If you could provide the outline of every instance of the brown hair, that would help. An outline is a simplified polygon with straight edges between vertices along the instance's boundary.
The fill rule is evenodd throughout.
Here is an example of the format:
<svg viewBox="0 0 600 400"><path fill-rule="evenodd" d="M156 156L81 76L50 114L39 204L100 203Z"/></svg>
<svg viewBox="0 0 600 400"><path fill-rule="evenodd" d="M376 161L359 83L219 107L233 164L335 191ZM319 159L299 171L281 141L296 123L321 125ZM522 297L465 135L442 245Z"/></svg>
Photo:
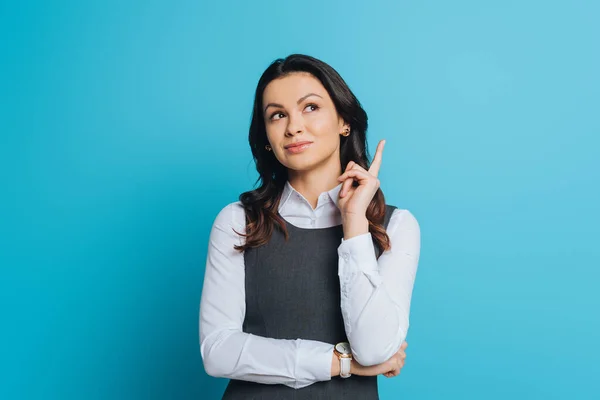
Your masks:
<svg viewBox="0 0 600 400"><path fill-rule="evenodd" d="M284 186L288 178L287 168L278 161L273 153L264 148L268 143L262 111L262 99L265 88L273 80L295 72L307 72L318 78L329 94L339 114L351 129L349 136L340 136L340 163L343 171L350 160L368 170L370 166L366 137L368 115L340 75L329 65L315 58L306 55L294 54L284 59L276 59L263 73L256 88L252 118L249 133L249 142L259 176L260 185L257 189L242 193L239 197L245 211L246 219L246 234L236 233L247 238L245 244L233 247L239 251L261 246L268 242L275 227L284 233L285 241L289 238L285 222L278 213L278 208ZM378 189L367 209L366 216L369 222L369 231L381 253L390 248L389 238L383 226L386 204L383 192Z"/></svg>

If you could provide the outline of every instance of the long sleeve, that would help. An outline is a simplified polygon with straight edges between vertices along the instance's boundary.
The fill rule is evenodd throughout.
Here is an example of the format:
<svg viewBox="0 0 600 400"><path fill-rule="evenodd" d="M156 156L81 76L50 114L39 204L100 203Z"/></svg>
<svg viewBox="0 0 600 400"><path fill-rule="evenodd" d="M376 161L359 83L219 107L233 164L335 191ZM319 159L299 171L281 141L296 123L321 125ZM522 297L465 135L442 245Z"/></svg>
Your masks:
<svg viewBox="0 0 600 400"><path fill-rule="evenodd" d="M342 241L338 248L339 264L338 271L341 289L341 306L346 332L354 357L359 364L366 366L379 364L389 359L400 347L406 337L409 326L409 315L411 299L420 253L420 227L413 214L407 210L395 209L387 227L387 231L391 244L391 249L385 252L377 259L371 233L365 233Z"/></svg>
<svg viewBox="0 0 600 400"><path fill-rule="evenodd" d="M213 224L210 234L203 288L200 304L199 330L200 336L200 350L206 372L212 376L270 384L282 384L298 389L319 381L330 380L333 344L304 339L288 340L263 337L243 332L242 326L245 315L245 275L243 254L233 248L234 244L241 244L241 239L232 229L245 234L245 221L244 212L239 203L231 203L220 211Z"/></svg>

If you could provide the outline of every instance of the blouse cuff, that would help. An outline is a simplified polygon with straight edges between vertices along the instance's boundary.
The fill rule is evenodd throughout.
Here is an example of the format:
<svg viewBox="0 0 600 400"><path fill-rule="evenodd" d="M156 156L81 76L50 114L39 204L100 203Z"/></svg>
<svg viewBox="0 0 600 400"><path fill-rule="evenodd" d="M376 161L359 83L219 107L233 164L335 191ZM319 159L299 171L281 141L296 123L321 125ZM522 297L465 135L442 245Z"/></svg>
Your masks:
<svg viewBox="0 0 600 400"><path fill-rule="evenodd" d="M297 339L296 371L295 372L297 389L307 386L318 381L326 381L331 380L331 367L334 345L318 341L303 339Z"/></svg>

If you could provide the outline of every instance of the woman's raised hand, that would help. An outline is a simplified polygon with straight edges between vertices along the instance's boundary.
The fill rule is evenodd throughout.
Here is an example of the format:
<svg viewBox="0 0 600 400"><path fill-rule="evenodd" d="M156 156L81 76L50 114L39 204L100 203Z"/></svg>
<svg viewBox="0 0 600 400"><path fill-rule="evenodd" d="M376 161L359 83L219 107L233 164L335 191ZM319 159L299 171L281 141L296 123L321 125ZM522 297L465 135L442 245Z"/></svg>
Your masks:
<svg viewBox="0 0 600 400"><path fill-rule="evenodd" d="M349 162L344 173L338 177L338 181L343 182L339 197L339 206L344 219L355 217L365 217L367 208L380 186L378 175L381 165L383 149L385 144L385 140L381 140L378 145L373 161L368 171L353 161ZM359 184L356 188L352 184L355 179Z"/></svg>

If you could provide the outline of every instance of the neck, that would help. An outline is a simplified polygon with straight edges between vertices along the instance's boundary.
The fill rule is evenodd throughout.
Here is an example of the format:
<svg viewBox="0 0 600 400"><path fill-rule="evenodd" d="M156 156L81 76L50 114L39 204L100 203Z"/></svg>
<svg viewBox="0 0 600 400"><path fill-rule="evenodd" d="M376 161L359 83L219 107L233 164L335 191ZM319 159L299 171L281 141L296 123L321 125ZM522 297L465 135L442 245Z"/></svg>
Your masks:
<svg viewBox="0 0 600 400"><path fill-rule="evenodd" d="M330 190L342 183L336 179L343 173L341 167L338 153L337 157L331 157L329 161L310 170L302 171L292 170L288 169L288 180L292 187L306 198L315 210L318 202L318 196L322 193Z"/></svg>

